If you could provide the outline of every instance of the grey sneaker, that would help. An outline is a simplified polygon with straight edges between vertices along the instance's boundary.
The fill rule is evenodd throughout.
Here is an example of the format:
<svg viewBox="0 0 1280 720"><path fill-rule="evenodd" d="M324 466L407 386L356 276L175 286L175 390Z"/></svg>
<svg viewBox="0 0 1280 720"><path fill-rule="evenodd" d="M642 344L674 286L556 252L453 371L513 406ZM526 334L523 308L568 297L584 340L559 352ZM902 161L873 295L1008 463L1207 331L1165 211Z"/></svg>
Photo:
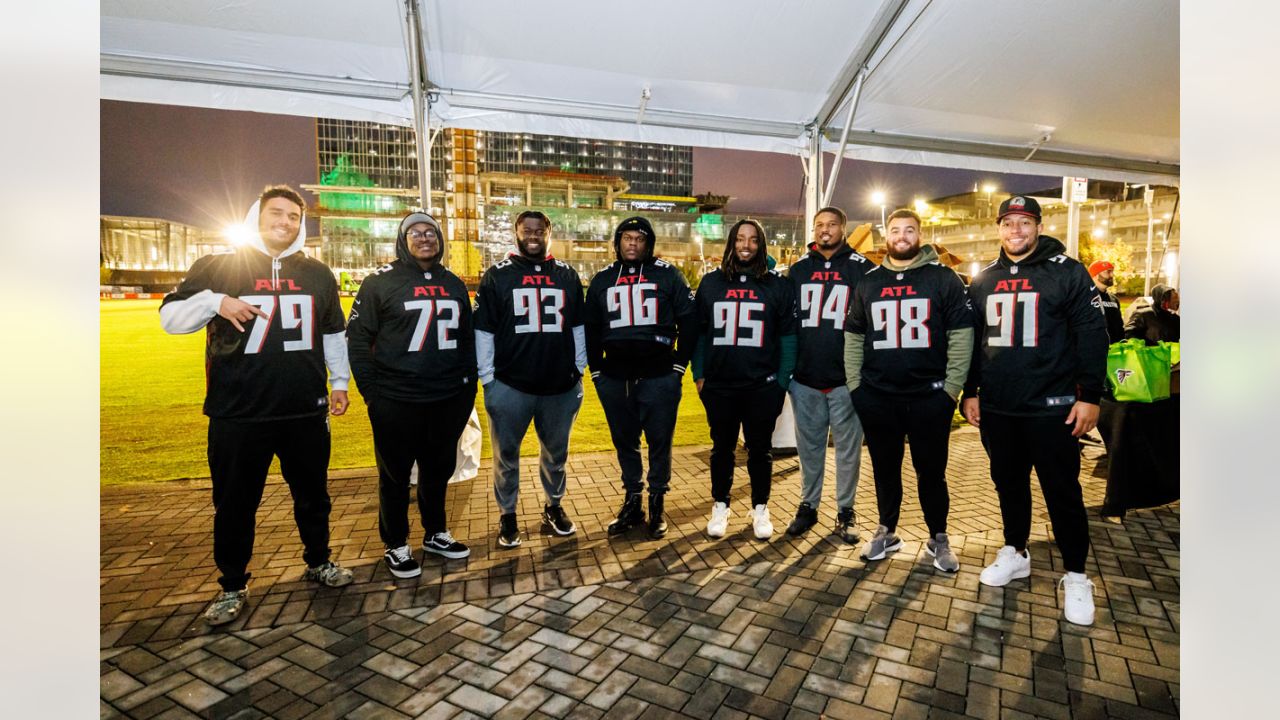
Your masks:
<svg viewBox="0 0 1280 720"><path fill-rule="evenodd" d="M950 547L947 533L938 533L935 538L927 541L926 546L927 553L934 558L933 563L934 567L943 572L954 573L958 571L960 565L957 558Z"/></svg>
<svg viewBox="0 0 1280 720"><path fill-rule="evenodd" d="M851 544L856 544L861 540L855 524L855 516L852 508L841 508L838 513L835 530L835 535L840 538L845 542Z"/></svg>
<svg viewBox="0 0 1280 720"><path fill-rule="evenodd" d="M886 526L879 525L874 535L867 543L861 555L861 559L865 561L877 561L885 558L888 553L895 552L901 548L902 542L900 538L889 531Z"/></svg>
<svg viewBox="0 0 1280 720"><path fill-rule="evenodd" d="M330 560L318 566L306 568L303 579L317 582L329 587L340 587L350 584L353 580L353 573L349 570L335 564Z"/></svg>
<svg viewBox="0 0 1280 720"><path fill-rule="evenodd" d="M203 617L206 623L212 626L224 625L233 621L239 616L247 604L248 590L247 588L235 591L227 591L221 592L204 612Z"/></svg>

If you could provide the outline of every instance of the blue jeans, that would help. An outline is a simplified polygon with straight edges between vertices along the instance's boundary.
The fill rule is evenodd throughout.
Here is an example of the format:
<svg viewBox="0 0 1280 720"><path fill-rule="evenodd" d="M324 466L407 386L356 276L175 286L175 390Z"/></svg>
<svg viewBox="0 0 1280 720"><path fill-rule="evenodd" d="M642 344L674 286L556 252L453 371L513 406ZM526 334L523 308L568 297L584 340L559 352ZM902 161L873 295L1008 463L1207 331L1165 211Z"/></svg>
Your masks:
<svg viewBox="0 0 1280 720"><path fill-rule="evenodd" d="M621 470L623 488L628 493L640 493L644 488L640 441L642 431L648 444L649 469L647 478L650 494L662 494L668 490L671 474L671 454L672 442L682 390L682 376L672 372L659 377L628 380L616 379L602 373L594 383L607 420Z"/></svg>
<svg viewBox="0 0 1280 720"><path fill-rule="evenodd" d="M520 448L532 420L540 445L540 476L547 504L558 505L566 490L566 463L571 429L582 403L583 393L581 382L563 394L543 396L524 393L496 379L484 388L484 404L488 417L494 460L494 483L495 497L501 513L508 514L516 511L519 489Z"/></svg>
<svg viewBox="0 0 1280 720"><path fill-rule="evenodd" d="M852 508L860 475L860 465L863 430L849 393L842 384L827 393L807 386L793 379L789 387L796 427L796 446L802 473L802 500L817 510L821 500L824 478L828 433L833 438L835 449L835 492L837 509Z"/></svg>

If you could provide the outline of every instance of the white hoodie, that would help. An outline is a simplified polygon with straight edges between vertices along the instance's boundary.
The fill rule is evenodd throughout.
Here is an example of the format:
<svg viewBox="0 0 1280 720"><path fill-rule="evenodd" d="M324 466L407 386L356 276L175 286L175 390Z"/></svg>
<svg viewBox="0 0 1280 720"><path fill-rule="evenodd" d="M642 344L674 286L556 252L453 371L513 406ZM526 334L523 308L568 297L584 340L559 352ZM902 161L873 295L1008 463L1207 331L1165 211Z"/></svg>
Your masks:
<svg viewBox="0 0 1280 720"><path fill-rule="evenodd" d="M225 294L206 289L184 300L167 303L160 308L162 328L170 334L188 334L204 328L219 312ZM306 238L305 214L300 222L297 235L291 244L277 256L272 256L259 232L260 201L255 201L246 214L243 225L250 229L248 246L272 258L272 285L278 284L278 272L282 258L300 252L304 246ZM323 342L325 360L332 389L346 391L349 385L350 373L344 332L323 335Z"/></svg>

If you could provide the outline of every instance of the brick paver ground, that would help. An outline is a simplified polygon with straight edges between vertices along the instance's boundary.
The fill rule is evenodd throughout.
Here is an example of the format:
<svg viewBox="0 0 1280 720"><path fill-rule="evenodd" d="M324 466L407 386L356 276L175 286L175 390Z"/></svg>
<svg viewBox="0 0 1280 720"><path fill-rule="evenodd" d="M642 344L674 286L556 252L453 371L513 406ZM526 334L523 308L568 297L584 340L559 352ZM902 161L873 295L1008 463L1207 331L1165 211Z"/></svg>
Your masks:
<svg viewBox="0 0 1280 720"><path fill-rule="evenodd" d="M525 544L508 551L494 543L496 514L487 462L476 480L450 487L448 502L453 534L474 550L466 561L426 560L421 578L396 581L381 562L375 477L371 471L343 471L331 478L333 556L356 573L354 585L321 590L301 581L301 556L286 486L272 478L259 517L249 613L224 628L208 629L198 617L218 589L211 553L211 512L207 480L101 490L101 717L167 718L634 717L1027 718L1170 717L1179 711L1179 506L1132 512L1121 526L1096 520L1105 484L1091 459L1083 463L1094 547L1088 562L1099 610L1094 627L1084 629L1062 621L1057 583L1062 571L1049 540L1047 515L1037 489L1032 539L1033 575L999 590L978 585L978 573L1002 545L998 508L976 432L963 428L952 436L950 534L963 567L955 578L936 573L922 547L926 536L914 489L907 487L902 520L903 550L876 564L859 561L857 549L830 538L835 512L828 487L818 527L799 540L783 532L800 498L796 459L778 459L771 505L777 534L768 542L755 541L747 524L747 481L739 469L729 535L715 542L704 535L709 489L706 449L677 449L666 539L650 542L638 532L611 540L604 530L620 500L617 465L610 454L574 456L565 506L578 525L576 537L554 538L539 529L540 497L532 490L519 500ZM864 536L875 528L874 491L865 451L856 511ZM532 460L521 471L535 479Z"/></svg>

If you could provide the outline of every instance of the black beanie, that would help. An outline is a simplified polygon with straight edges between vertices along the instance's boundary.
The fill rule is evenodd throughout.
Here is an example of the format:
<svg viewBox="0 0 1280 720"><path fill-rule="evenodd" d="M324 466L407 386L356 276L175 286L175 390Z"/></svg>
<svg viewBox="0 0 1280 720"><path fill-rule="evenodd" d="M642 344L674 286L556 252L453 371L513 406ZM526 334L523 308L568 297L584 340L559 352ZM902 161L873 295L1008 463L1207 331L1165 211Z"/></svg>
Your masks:
<svg viewBox="0 0 1280 720"><path fill-rule="evenodd" d="M639 231L644 233L647 239L647 251L644 259L650 258L655 254L656 244L656 236L652 226L646 218L638 216L633 216L622 221L615 230L614 239L615 254L620 257L620 241L622 233L626 231Z"/></svg>

